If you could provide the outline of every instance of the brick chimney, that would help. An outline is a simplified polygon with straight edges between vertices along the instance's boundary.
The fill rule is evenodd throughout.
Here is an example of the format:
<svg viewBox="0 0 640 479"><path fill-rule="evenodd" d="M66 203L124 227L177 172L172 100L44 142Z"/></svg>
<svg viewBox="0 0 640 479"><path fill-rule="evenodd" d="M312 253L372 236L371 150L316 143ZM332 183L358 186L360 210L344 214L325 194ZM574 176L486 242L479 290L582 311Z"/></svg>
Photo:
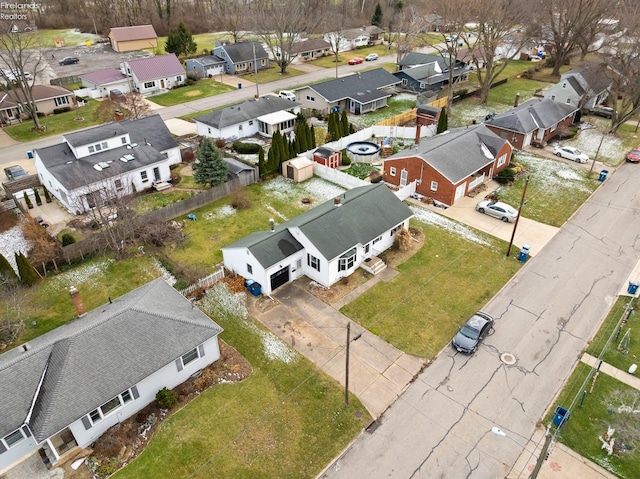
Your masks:
<svg viewBox="0 0 640 479"><path fill-rule="evenodd" d="M336 197L335 199L334 197L334 207L338 207L341 206L341 201L340 197Z"/></svg>
<svg viewBox="0 0 640 479"><path fill-rule="evenodd" d="M519 106L520 92L516 93L514 104L514 108Z"/></svg>
<svg viewBox="0 0 640 479"><path fill-rule="evenodd" d="M86 307L85 307L79 291L75 286L71 286L69 292L74 305L78 315L78 317L83 317L86 313Z"/></svg>

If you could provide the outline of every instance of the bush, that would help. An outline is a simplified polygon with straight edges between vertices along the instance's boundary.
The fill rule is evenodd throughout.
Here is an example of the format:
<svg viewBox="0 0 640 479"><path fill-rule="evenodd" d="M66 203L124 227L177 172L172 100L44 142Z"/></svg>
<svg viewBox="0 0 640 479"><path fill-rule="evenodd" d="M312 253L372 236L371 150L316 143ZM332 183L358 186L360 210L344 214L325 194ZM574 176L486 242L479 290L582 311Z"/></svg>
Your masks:
<svg viewBox="0 0 640 479"><path fill-rule="evenodd" d="M71 111L71 107L67 107L69 106L65 107L56 108L53 110L53 114L58 114L67 112Z"/></svg>
<svg viewBox="0 0 640 479"><path fill-rule="evenodd" d="M176 393L172 390L170 390L165 387L159 391L156 395L156 399L159 407L166 409L170 409L176 406L178 401L178 397Z"/></svg>
<svg viewBox="0 0 640 479"><path fill-rule="evenodd" d="M350 159L346 154L346 150L344 151L343 152L341 164L344 166L348 166L351 165L351 161Z"/></svg>
<svg viewBox="0 0 640 479"><path fill-rule="evenodd" d="M233 148L237 153L244 154L255 154L259 153L260 149L260 145L255 143L233 142Z"/></svg>
<svg viewBox="0 0 640 479"><path fill-rule="evenodd" d="M62 246L66 246L75 243L76 241L75 237L70 233L64 233L61 238L61 240Z"/></svg>
<svg viewBox="0 0 640 479"><path fill-rule="evenodd" d="M495 181L499 183L500 184L507 184L513 181L515 176L515 172L514 168L510 167L508 167L503 170L499 172L497 176L495 177Z"/></svg>
<svg viewBox="0 0 640 479"><path fill-rule="evenodd" d="M224 149L226 146L226 140L223 138L218 138L214 140L214 145L220 149Z"/></svg>
<svg viewBox="0 0 640 479"><path fill-rule="evenodd" d="M453 92L453 96L463 96L467 94L468 90L469 89L463 88L462 89L454 90Z"/></svg>
<svg viewBox="0 0 640 479"><path fill-rule="evenodd" d="M234 209L239 210L246 209L250 208L251 204L250 200L246 193L242 190L235 193L232 200L231 205Z"/></svg>

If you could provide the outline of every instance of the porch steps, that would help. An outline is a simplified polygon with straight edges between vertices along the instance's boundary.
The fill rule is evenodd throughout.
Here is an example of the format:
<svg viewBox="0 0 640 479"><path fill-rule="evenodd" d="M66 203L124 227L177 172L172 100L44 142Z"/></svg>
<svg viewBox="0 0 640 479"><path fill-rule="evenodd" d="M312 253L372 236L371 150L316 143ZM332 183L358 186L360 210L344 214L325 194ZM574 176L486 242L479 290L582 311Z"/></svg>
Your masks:
<svg viewBox="0 0 640 479"><path fill-rule="evenodd" d="M155 182L154 181L153 186L156 191L160 191L168 189L172 187L172 186L170 183L166 182Z"/></svg>
<svg viewBox="0 0 640 479"><path fill-rule="evenodd" d="M362 263L361 263L360 267L371 274L376 275L385 269L387 266L381 259L375 256L372 256L366 260Z"/></svg>

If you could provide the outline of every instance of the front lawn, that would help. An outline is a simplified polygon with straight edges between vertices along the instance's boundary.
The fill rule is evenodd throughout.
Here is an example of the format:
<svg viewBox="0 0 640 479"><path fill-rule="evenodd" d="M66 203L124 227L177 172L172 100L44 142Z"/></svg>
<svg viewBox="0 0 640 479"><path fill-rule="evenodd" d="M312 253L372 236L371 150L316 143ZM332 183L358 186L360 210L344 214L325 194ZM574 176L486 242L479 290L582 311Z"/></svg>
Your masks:
<svg viewBox="0 0 640 479"><path fill-rule="evenodd" d="M521 264L504 256L505 243L427 210L415 207L416 219L412 220L412 226L421 229L425 236L424 245L416 254L397 268L402 273L388 283L381 282L341 309L341 312L406 353L433 359L443 347L449 343L454 334L473 312L483 307L517 271Z"/></svg>
<svg viewBox="0 0 640 479"><path fill-rule="evenodd" d="M599 374L595 382L593 393L589 393L592 383L592 378L585 382L592 369L588 366L580 362L567 382L557 401L545 418L545 424L551 423L556 406L561 406L567 409L574 402L569 419L560 431L558 436L558 440L584 457L596 463L621 478L628 479L635 479L640 477L640 460L638 456L639 444L633 449L615 453L610 457L603 448L599 437L604 435L615 416L621 404L617 401L611 401L611 394L616 391L632 395L635 390L603 373ZM588 391L583 407L578 407L584 391ZM612 436L620 437L620 430ZM552 452L550 460L554 460Z"/></svg>
<svg viewBox="0 0 640 479"><path fill-rule="evenodd" d="M32 120L26 120L19 124L8 126L2 129L15 140L26 142L49 136L62 134L68 132L101 124L102 122L94 117L94 112L100 104L99 101L89 99L84 106L71 111L58 114L53 114L40 118L40 125L46 127L46 131L34 132L34 125Z"/></svg>
<svg viewBox="0 0 640 479"><path fill-rule="evenodd" d="M286 73L284 75L280 72L280 68L272 61L269 69L258 71L257 80L258 84L263 84L305 74L306 72L297 69L293 66L289 65L286 69ZM255 72L251 72L237 75L240 84L242 79L255 83L256 81L256 76Z"/></svg>
<svg viewBox="0 0 640 479"><path fill-rule="evenodd" d="M149 100L163 106L170 106L184 103L202 98L218 95L235 89L234 87L218 82L212 79L200 79L196 84L172 89L166 93L150 97Z"/></svg>
<svg viewBox="0 0 640 479"><path fill-rule="evenodd" d="M245 478L315 478L325 465L349 444L371 419L356 397L351 396L348 408L344 404L344 391L331 379L251 318L220 312L220 304L234 304L233 296L222 294L220 299L217 287L208 294L214 297L200 301L200 307L225 329L221 337L240 352L254 367L252 375L241 383L216 385L206 391L184 408L163 422L144 452L113 477L117 479L172 477L208 478L212 477ZM237 306L244 309L244 293L241 292Z"/></svg>

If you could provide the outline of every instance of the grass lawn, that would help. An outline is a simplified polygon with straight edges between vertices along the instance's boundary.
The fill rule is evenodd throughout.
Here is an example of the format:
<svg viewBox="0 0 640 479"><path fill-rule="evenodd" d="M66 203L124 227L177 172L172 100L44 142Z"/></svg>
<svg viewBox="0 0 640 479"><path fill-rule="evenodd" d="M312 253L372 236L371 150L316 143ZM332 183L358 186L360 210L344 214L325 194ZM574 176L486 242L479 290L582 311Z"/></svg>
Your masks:
<svg viewBox="0 0 640 479"><path fill-rule="evenodd" d="M628 304L631 298L626 296L620 296L617 300L599 331L588 347L587 352L595 357L599 357L610 337L613 338L602 357L604 361L624 371L628 371L629 367L633 364L637 364L640 356L640 312L637 310L640 304L637 298L633 298L632 307L635 311L628 317L628 321L619 328L617 326L625 310L626 305ZM624 347L619 351L618 346L625 346L622 342L626 332L631 331L627 346L629 352L624 353Z"/></svg>
<svg viewBox="0 0 640 479"><path fill-rule="evenodd" d="M212 79L201 79L196 84L172 89L166 93L150 97L149 100L163 106L170 106L196 100L201 98L213 96L235 90L232 86L217 82Z"/></svg>
<svg viewBox="0 0 640 479"><path fill-rule="evenodd" d="M180 177L180 181L177 185L177 189L178 188L207 189L201 185L195 182L193 174L187 175L182 173L183 169L188 168L192 168L190 165L186 165L179 168L177 172Z"/></svg>
<svg viewBox="0 0 640 479"><path fill-rule="evenodd" d="M284 75L280 72L280 68L272 61L270 68L258 71L258 84L263 84L305 74L306 72L297 69L293 66L288 66ZM238 75L238 81L240 84L242 79L254 83L256 82L256 75L254 71L250 73L247 73ZM248 88L245 84L242 88Z"/></svg>
<svg viewBox="0 0 640 479"><path fill-rule="evenodd" d="M221 32L219 33L212 33L194 34L193 38L197 45L197 55L202 54L206 49L209 53L213 51L215 45L215 41L227 40L232 41L232 37ZM168 38L168 36L158 37L158 49L150 49L157 54L165 54L165 45ZM248 38L243 38L242 41L246 41L251 40Z"/></svg>
<svg viewBox="0 0 640 479"><path fill-rule="evenodd" d="M63 134L63 133L100 124L103 122L94 118L94 113L100 102L93 100L88 100L86 106L67 112L48 116L40 118L40 125L46 127L46 131L38 132L33 131L33 120L26 120L22 123L5 127L3 131L10 135L14 140L26 142L49 136ZM84 118L77 122L76 118Z"/></svg>
<svg viewBox="0 0 640 479"><path fill-rule="evenodd" d="M560 227L586 200L600 183L595 179L586 179L586 171L582 168L551 159L540 157L527 153L515 153L515 160L527 166L530 173L530 179L525 198L526 203L521 213L525 217L550 225ZM525 178L521 178L512 185L500 188L498 193L499 199L517 208L520 203L525 182Z"/></svg>
<svg viewBox="0 0 640 479"><path fill-rule="evenodd" d="M217 313L200 304L224 329L221 337L240 352L254 367L252 375L239 384L224 384L213 386L163 423L142 454L113 477L117 479L172 477L208 478L212 477L255 478L313 478L372 420L357 398L351 397L349 407L344 407L344 392L337 384L253 320Z"/></svg>
<svg viewBox="0 0 640 479"><path fill-rule="evenodd" d="M194 193L187 191L174 191L167 193L157 192L145 194L135 199L134 204L135 210L140 214L150 212L185 199L193 195Z"/></svg>
<svg viewBox="0 0 640 479"><path fill-rule="evenodd" d="M560 396L545 419L545 424L551 422L556 404L568 409L573 400L578 397L569 419L559 433L559 441L585 457L605 468L619 477L627 479L635 479L640 477L640 461L638 457L639 443L633 450L608 456L606 451L601 448L602 444L598 437L606 433L608 426L616 413L611 407L608 398L613 391L619 391L634 392L632 388L602 373L598 375L593 393L588 393L582 408L578 407L583 390L589 392L592 383L590 379L583 389L583 383L588 376L591 370L590 366L580 363L569 379ZM612 405L617 409L619 402ZM618 433L613 434L614 439Z"/></svg>
<svg viewBox="0 0 640 479"><path fill-rule="evenodd" d="M63 38L66 46L70 46L85 45L86 40L90 40L93 44L99 37L91 33L82 33L78 32L74 29L39 29L35 32L27 33L26 35L34 37L35 42L45 48L55 48L54 38Z"/></svg>
<svg viewBox="0 0 640 479"><path fill-rule="evenodd" d="M518 262L505 257L506 243L462 226L462 233L412 220L412 226L420 228L425 233L425 243L418 252L398 268L401 274L388 283L381 282L341 309L341 312L382 338L407 353L431 359L449 342L457 330L473 312L479 309L513 276L520 266ZM485 244L468 240L469 236L477 238ZM454 284L455 292L451 292Z"/></svg>
<svg viewBox="0 0 640 479"><path fill-rule="evenodd" d="M362 115L349 115L349 121L359 128L364 128L375 125L377 123L383 120L405 112L416 107L415 97L411 96L409 97L401 95L397 95L399 96L388 99L388 107Z"/></svg>

